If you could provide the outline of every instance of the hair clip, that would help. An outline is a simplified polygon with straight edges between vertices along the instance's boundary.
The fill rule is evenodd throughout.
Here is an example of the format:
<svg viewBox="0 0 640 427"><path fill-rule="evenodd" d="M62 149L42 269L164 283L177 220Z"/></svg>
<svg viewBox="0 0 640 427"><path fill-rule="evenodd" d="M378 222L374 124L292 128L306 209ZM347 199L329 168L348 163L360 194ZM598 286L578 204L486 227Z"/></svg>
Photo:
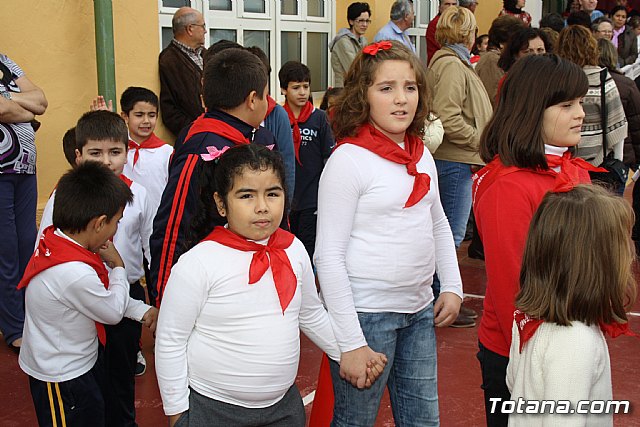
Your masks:
<svg viewBox="0 0 640 427"><path fill-rule="evenodd" d="M387 50L391 48L393 44L389 41L381 41L379 42L373 43L363 48L363 53L373 56L374 56L381 50Z"/></svg>
<svg viewBox="0 0 640 427"><path fill-rule="evenodd" d="M273 150L275 146L275 144L270 144L272 145L266 145L265 147L270 150L273 151Z"/></svg>
<svg viewBox="0 0 640 427"><path fill-rule="evenodd" d="M218 159L224 153L230 148L229 146L225 146L225 147L219 150L215 147L211 146L206 147L208 154L201 154L201 156L202 160L206 162Z"/></svg>

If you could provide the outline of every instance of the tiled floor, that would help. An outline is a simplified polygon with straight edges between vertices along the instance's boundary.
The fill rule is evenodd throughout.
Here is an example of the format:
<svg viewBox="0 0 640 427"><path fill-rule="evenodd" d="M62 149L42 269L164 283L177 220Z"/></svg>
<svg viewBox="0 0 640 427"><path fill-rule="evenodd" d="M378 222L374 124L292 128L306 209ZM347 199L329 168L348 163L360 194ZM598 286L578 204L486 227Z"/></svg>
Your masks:
<svg viewBox="0 0 640 427"><path fill-rule="evenodd" d="M484 413L479 366L475 356L477 349L477 328L461 329L446 328L437 330L438 346L438 366L441 424L445 426L481 426L484 422ZM609 340L613 379L614 398L630 400L632 407L630 414L616 416L614 425L622 427L640 426L640 409L634 409L640 402L640 339L623 336L614 340ZM0 376L4 385L0 387L0 400L2 407L0 414L0 427L36 426L36 422L28 387L27 379L17 365L17 356L0 344ZM136 379L137 393L137 418L140 426L146 427L166 425L155 377L152 353L152 338L148 333L143 336L144 350L148 363L147 374ZM302 395L306 396L314 390L320 361L320 351L303 336L300 367L297 382ZM484 294L485 277L483 263L466 257L466 244L458 251L465 293L480 296ZM376 426L394 426L388 399L386 395L382 403ZM468 298L466 305L481 312L482 298ZM631 318L631 329L640 332L640 318L637 314ZM633 312L640 313L640 306L638 302ZM308 414L312 404L306 406Z"/></svg>

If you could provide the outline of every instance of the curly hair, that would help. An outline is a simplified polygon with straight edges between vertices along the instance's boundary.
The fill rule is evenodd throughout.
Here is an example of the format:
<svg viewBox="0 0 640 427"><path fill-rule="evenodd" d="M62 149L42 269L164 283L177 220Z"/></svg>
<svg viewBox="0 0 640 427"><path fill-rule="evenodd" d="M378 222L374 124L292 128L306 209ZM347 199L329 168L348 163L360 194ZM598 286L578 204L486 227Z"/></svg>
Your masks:
<svg viewBox="0 0 640 427"><path fill-rule="evenodd" d="M475 39L477 27L474 15L469 9L457 6L451 6L443 12L437 24L435 36L436 40L443 46L447 44L451 44L462 43L466 44Z"/></svg>
<svg viewBox="0 0 640 427"><path fill-rule="evenodd" d="M419 95L418 105L413 121L406 130L408 134L421 137L424 133L424 127L425 121L430 111L431 99L426 87L426 71L417 56L401 43L396 41L391 41L392 47L386 50L380 50L374 55L366 54L361 51L353 62L344 80L344 89L332 108L332 129L337 140L356 135L358 128L369 121L370 108L368 100L368 89L373 85L378 68L381 63L388 60L407 61L415 72Z"/></svg>
<svg viewBox="0 0 640 427"><path fill-rule="evenodd" d="M581 67L589 65L594 66L598 65L599 54L596 40L590 31L585 27L578 25L573 25L565 28L561 31L558 40L556 53L561 57L573 62Z"/></svg>

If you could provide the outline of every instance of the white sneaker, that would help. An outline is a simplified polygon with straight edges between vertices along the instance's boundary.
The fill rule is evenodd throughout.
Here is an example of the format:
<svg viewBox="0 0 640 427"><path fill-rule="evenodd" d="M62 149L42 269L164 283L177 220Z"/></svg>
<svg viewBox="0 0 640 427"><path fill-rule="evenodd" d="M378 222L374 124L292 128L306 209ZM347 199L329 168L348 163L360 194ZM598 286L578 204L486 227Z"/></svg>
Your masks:
<svg viewBox="0 0 640 427"><path fill-rule="evenodd" d="M135 371L135 376L139 376L143 375L146 371L146 361L142 352L138 351L137 355L137 359Z"/></svg>

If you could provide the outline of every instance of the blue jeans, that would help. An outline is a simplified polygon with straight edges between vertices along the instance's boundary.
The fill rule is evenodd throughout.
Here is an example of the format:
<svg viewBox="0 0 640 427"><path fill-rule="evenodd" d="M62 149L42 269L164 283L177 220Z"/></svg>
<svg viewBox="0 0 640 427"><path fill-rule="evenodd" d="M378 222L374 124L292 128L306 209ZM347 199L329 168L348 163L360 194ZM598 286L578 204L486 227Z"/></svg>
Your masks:
<svg viewBox="0 0 640 427"><path fill-rule="evenodd" d="M335 396L334 415L331 425L335 427L350 426L374 426L385 385L388 389L395 423L397 427L414 426L439 426L436 341L433 320L433 304L429 304L426 308L414 314L392 313L358 313L360 324L368 344L374 351L381 352L387 356L388 362L383 373L369 389L360 390L339 377L339 365L331 360L331 371Z"/></svg>
<svg viewBox="0 0 640 427"><path fill-rule="evenodd" d="M17 339L22 337L24 318L24 288L18 291L17 286L24 272L26 266L34 250L34 246L37 233L36 220L37 183L35 174L0 174L0 240L0 329L4 336L5 341L10 344Z"/></svg>
<svg viewBox="0 0 640 427"><path fill-rule="evenodd" d="M453 236L456 249L460 246L464 238L472 204L472 174L470 165L463 163L441 160L435 160L438 176L440 198L442 206L449 223ZM433 283L434 298L437 298L440 292L440 283L436 274Z"/></svg>

